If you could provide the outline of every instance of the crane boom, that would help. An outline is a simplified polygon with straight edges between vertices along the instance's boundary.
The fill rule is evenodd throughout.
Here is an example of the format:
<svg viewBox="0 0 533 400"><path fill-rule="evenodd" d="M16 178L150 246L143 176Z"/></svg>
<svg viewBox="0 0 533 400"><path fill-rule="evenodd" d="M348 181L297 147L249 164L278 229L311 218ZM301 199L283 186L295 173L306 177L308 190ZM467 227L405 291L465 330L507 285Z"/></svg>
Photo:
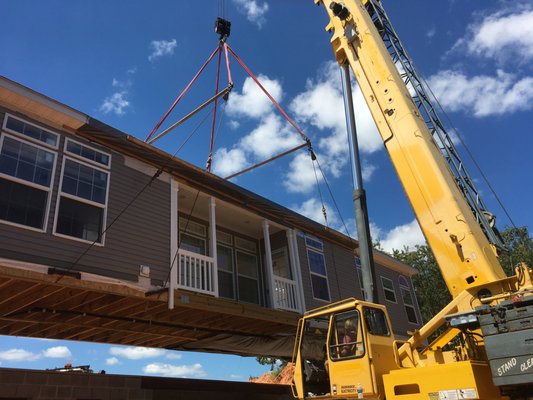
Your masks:
<svg viewBox="0 0 533 400"><path fill-rule="evenodd" d="M315 3L323 3L331 19L326 29L332 33L331 42L337 62L341 65L349 64L361 89L371 113L426 239L434 254L449 290L454 298L465 289L505 278L494 247L489 241L478 221L484 216L474 215L473 208L465 198L466 189L474 186L462 184L463 190L459 188L456 178L443 154L444 151L453 166L457 163L456 153L442 126L429 102L421 84L417 79L415 94L417 105L398 69L404 69L411 72L401 71L407 81L417 76L399 42L393 39L395 49L401 48L402 57L398 56L395 63L378 30L387 30L390 37L392 31L382 9L377 12L372 1L346 0L343 5L331 0L316 0ZM421 113L421 108L435 117L426 122ZM345 19L339 12L338 6L348 11ZM466 173L462 182L471 182ZM457 169L464 171L462 162Z"/></svg>
<svg viewBox="0 0 533 400"><path fill-rule="evenodd" d="M378 400L407 399L411 400L455 398L494 400L527 398L533 391L533 375L530 371L533 354L530 344L533 340L533 273L523 262L517 269L515 276L506 277L497 257L498 248L502 248L499 236L492 227L490 217L459 157L425 90L386 15L379 0L315 0L315 3L325 5L330 21L326 29L332 33L331 42L336 60L344 70L351 69L358 83L429 246L432 250L453 300L406 340L397 340L392 332L387 306L354 299L348 299L307 312L299 323L294 355L294 393L300 399L318 396L335 399L361 397ZM313 374L313 366L323 364L325 355L327 363L325 373Z"/></svg>

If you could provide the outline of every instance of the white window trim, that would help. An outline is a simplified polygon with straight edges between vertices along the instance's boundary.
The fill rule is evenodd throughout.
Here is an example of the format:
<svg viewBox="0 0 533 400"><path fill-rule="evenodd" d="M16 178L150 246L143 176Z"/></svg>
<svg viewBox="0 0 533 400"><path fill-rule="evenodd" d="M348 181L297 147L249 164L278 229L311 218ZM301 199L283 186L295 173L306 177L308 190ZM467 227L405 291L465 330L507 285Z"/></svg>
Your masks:
<svg viewBox="0 0 533 400"><path fill-rule="evenodd" d="M260 263L259 265L260 260L257 254L247 250L235 247L234 252L235 250L234 268L235 266L235 274L237 278L237 290L236 297L239 302L243 302L249 304L254 304L261 305L262 301L260 289L261 282L260 277ZM245 301L240 298L240 286L238 283L238 278L241 276L250 279L256 280L256 285L258 296L258 303L253 303ZM258 277L253 277L239 272L238 257L238 253L240 253L256 257L256 262Z"/></svg>
<svg viewBox="0 0 533 400"><path fill-rule="evenodd" d="M208 256L207 241L206 237L203 237L197 234L193 233L189 231L185 231L181 229L179 229L179 241L178 246L180 250L182 249L181 245L182 241L182 235L184 234L197 239L201 240L204 244L204 254L196 253L197 254Z"/></svg>
<svg viewBox="0 0 533 400"><path fill-rule="evenodd" d="M235 248L235 264L237 275L256 280L259 282L260 275L259 271L260 269L259 260L260 262L258 255L249 251L244 250L239 248ZM256 277L240 273L239 271L237 259L237 254L240 253L247 255L252 256L256 258L256 261L258 276Z"/></svg>
<svg viewBox="0 0 533 400"><path fill-rule="evenodd" d="M56 207L52 234L55 236L84 243L88 243L103 247L105 246L105 242L107 223L107 216L109 197L109 192L111 172L109 169L99 168L79 158L75 158L70 156L64 155L61 170L60 180L58 190L57 192ZM61 196L103 209L103 215L102 226L104 231L101 237L101 243L56 232L58 215ZM103 204L82 198L62 191L62 185L63 181L65 164L67 159L101 171L107 174L108 177L107 182L105 204Z"/></svg>
<svg viewBox="0 0 533 400"><path fill-rule="evenodd" d="M54 155L53 167L52 168L50 186L48 187L33 183L4 173L0 173L0 177L21 184L34 188L48 192L47 197L43 228L41 229L32 227L22 224L15 223L10 221L0 220L0 223L42 233L45 233L47 230L50 211L51 199L52 192L54 185L57 161L58 157L57 151L53 151L51 147L46 147L37 143L43 143L39 141L35 142L27 139L24 135L14 135L6 132L11 132L11 130L7 130L0 136L0 151L3 147L5 137L11 137L12 139L20 141L32 146L38 147ZM4 118L4 126L5 124L8 118Z"/></svg>
<svg viewBox="0 0 533 400"><path fill-rule="evenodd" d="M237 268L236 264L235 249L231 246L217 241L217 250L218 252L218 247L222 247L231 251L232 266L232 270L228 271L227 269L223 269L219 268L216 270L219 272L225 273L231 276L232 287L233 291L233 297L229 298L230 297L223 297L223 298L235 300L237 299L237 289L238 281L236 284L235 280L237 273L236 268ZM220 293L220 288L219 291Z"/></svg>
<svg viewBox="0 0 533 400"><path fill-rule="evenodd" d="M188 217L179 216L178 219L179 231L198 238L207 239L207 226L192 219ZM198 233L194 231L190 230L194 224L204 229L203 230L203 234Z"/></svg>
<svg viewBox="0 0 533 400"><path fill-rule="evenodd" d="M272 260L273 259L278 255L282 255L284 259L288 274L289 274L289 278L282 277L282 278L287 279L294 281L295 281L295 279L291 277L293 275L288 252L287 246L286 246L279 248L271 252L272 256ZM277 277L278 275L273 274Z"/></svg>
<svg viewBox="0 0 533 400"><path fill-rule="evenodd" d="M329 280L327 274L327 266L325 261L325 257L323 251L318 251L315 247L306 245L308 263L308 266L311 277L310 284L311 282L311 291L313 295L313 299L327 303L331 303L331 291L329 285ZM327 300L315 297L315 294L313 289L312 280L312 274L322 278L325 278L328 291L329 300ZM324 261L324 266L326 270L326 276L312 271L311 266L309 260L309 252L313 252L319 254L323 257Z"/></svg>
<svg viewBox="0 0 533 400"><path fill-rule="evenodd" d="M2 128L5 132L8 132L14 134L18 137L24 138L30 141L52 149L58 150L60 142L60 134L53 132L48 129L41 126L35 124L17 116L7 113L6 112L3 123ZM33 126L37 128L47 132L53 135L57 138L56 145L54 146L39 140L23 134L14 130L7 128L8 117L18 120L22 122Z"/></svg>
<svg viewBox="0 0 533 400"><path fill-rule="evenodd" d="M72 157L81 160L90 164L97 167L102 168L109 170L111 166L112 160L112 155L97 148L85 144L69 138L66 138L64 145L64 154L67 154ZM109 161L107 165L103 164L97 162L86 158L80 155L74 153L67 150L67 146L68 142L75 143L83 147L86 147L90 149L100 153L107 156Z"/></svg>
<svg viewBox="0 0 533 400"><path fill-rule="evenodd" d="M256 255L257 257L257 241L253 240L236 235L232 235L234 236L233 242L234 240L234 245L235 249L238 249L250 254ZM250 248L248 248L244 245L245 246L242 245L248 243L250 246ZM254 246L254 250L251 250L251 246L252 245Z"/></svg>
<svg viewBox="0 0 533 400"><path fill-rule="evenodd" d="M398 279L399 283L400 291L400 295L402 290L402 289L408 291L410 295L413 304L411 305L406 304L403 299L403 295L401 296L404 307L408 307L412 308L414 313L415 317L418 320L415 322L409 321L407 314L406 312L406 315L408 323L415 325L419 325L420 321L419 322L420 316L417 310L418 305L417 301L416 296L411 289L411 288L408 284L407 286L401 283L401 278L405 279L409 284L409 279L404 276L400 275Z"/></svg>
<svg viewBox="0 0 533 400"><path fill-rule="evenodd" d="M305 235L304 238L304 242L306 246L306 247L314 249L319 251L323 253L324 251L324 243L319 239L313 236L309 235ZM320 247L314 246L313 245L308 243L307 240L308 239L321 243L320 244L322 245Z"/></svg>
<svg viewBox="0 0 533 400"><path fill-rule="evenodd" d="M218 270L224 272L229 273L227 274L235 275L236 263L236 261L234 253L234 248L231 246L223 243L217 242L217 248L220 247L222 247L231 251L232 259L232 270L230 271L226 270L228 269L223 269L219 268Z"/></svg>
<svg viewBox="0 0 533 400"><path fill-rule="evenodd" d="M389 302L394 304L398 304L398 297L394 288L394 283L391 279L381 276L381 282L384 293L388 291L388 292L392 292L394 295L395 301L390 300L385 297L385 300ZM383 282L386 280L390 282L392 287L392 289L386 288Z"/></svg>
<svg viewBox="0 0 533 400"><path fill-rule="evenodd" d="M233 248L234 245L233 236L232 234L224 231L222 231L219 229L217 229L217 244L226 245L224 246ZM230 240L226 242L224 239L221 239L226 235L228 236Z"/></svg>

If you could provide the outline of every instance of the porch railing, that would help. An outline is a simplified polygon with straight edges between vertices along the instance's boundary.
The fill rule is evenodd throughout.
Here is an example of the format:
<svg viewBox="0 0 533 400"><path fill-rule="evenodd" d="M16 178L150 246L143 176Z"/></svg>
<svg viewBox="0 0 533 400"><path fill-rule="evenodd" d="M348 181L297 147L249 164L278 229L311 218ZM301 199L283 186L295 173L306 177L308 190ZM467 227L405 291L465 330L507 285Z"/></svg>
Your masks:
<svg viewBox="0 0 533 400"><path fill-rule="evenodd" d="M218 297L218 291L215 264L213 258L185 250L181 249L178 252L178 278L177 287L201 293L208 294Z"/></svg>
<svg viewBox="0 0 533 400"><path fill-rule="evenodd" d="M274 296L275 308L290 311L294 311L299 312L296 281L295 281L277 276L274 276Z"/></svg>

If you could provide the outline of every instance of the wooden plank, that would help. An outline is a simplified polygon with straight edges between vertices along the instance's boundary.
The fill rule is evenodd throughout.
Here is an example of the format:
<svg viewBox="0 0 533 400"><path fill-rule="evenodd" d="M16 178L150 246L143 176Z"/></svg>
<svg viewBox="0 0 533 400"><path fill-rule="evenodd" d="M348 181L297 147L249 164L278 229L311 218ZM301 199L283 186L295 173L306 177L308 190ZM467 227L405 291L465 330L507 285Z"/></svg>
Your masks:
<svg viewBox="0 0 533 400"><path fill-rule="evenodd" d="M15 297L21 294L31 290L37 283L33 282L19 281L14 281L3 289L1 294L0 301L0 313L3 306L8 303Z"/></svg>
<svg viewBox="0 0 533 400"><path fill-rule="evenodd" d="M109 293L117 295L145 298L145 291L142 289L116 283L104 281L81 280L66 276L58 280L57 276L45 274L27 269L9 267L0 264L0 277L6 277L22 281L53 284L90 291Z"/></svg>
<svg viewBox="0 0 533 400"><path fill-rule="evenodd" d="M7 315L30 309L33 305L38 304L42 306L46 299L53 295L63 291L63 288L59 286L43 285L34 285L33 287L20 293L19 295L14 296L10 299L9 303L0 307L2 314Z"/></svg>

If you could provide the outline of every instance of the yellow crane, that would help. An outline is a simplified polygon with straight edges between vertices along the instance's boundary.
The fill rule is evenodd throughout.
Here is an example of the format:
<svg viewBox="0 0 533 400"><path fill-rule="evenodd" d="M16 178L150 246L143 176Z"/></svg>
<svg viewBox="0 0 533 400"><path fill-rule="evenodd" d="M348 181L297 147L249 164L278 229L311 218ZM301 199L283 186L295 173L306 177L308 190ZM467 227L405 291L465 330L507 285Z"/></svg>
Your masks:
<svg viewBox="0 0 533 400"><path fill-rule="evenodd" d="M515 276L506 277L498 259L502 244L493 226L493 216L487 211L454 148L379 0L314 0L327 11L334 55L346 75L350 68L361 90L426 239L434 254L452 298L448 305L406 341L394 339L386 307L371 302L349 299L307 312L300 321L296 337L293 360L295 364L293 391L296 398L350 398L415 400L528 398L533 395L533 272L524 263L517 267ZM428 344L437 331L439 336Z"/></svg>

